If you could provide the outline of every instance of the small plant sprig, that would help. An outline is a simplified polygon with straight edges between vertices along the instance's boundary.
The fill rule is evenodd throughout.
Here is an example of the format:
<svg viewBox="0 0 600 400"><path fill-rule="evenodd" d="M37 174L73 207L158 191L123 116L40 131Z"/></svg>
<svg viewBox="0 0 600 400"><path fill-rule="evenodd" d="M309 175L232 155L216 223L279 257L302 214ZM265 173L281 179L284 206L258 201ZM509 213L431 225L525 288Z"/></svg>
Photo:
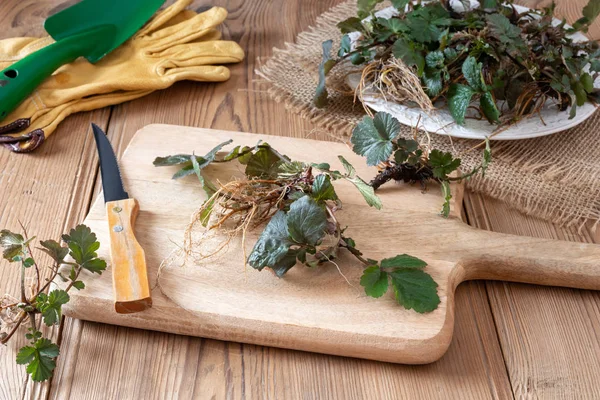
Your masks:
<svg viewBox="0 0 600 400"><path fill-rule="evenodd" d="M425 186L428 181L440 182L445 202L442 209L442 213L446 218L450 212L450 202L452 198L450 187L451 182L464 180L479 173L484 175L491 161L491 150L489 140L485 140L485 147L481 164L464 174L452 176L461 166L461 158L456 158L450 153L435 149L424 149L416 140L399 137L401 125L391 114L380 112L373 117L367 116L354 128L351 139L354 152L365 157L368 165L382 167L379 173L369 184L376 190L382 185L390 181L418 182Z"/></svg>
<svg viewBox="0 0 600 400"><path fill-rule="evenodd" d="M330 39L323 43L323 59L319 67L319 81L314 99L315 106L324 107L327 103L326 75L338 64L348 61L355 65L364 65L362 88L376 88L387 97L403 103L415 103L429 111L438 100L445 102L454 120L461 126L467 118L484 118L492 124L507 125L538 113L548 100L553 100L561 111L570 110L570 118L575 117L577 107L597 100L599 91L594 88L594 82L600 75L600 47L596 41L575 41L571 35L576 32L585 32L600 13L600 0L591 0L583 9L583 16L569 28L564 19L557 25L553 19L555 3L541 10L517 11L512 0L479 0L480 6L473 9L470 0L455 1L443 0L428 1L392 0L395 15L385 18L374 15L374 7L383 0L358 0L358 14L337 24L343 35L337 57L331 55L333 43ZM407 75L422 84L417 89L405 90ZM467 115L469 109L477 110L477 114Z"/></svg>
<svg viewBox="0 0 600 400"><path fill-rule="evenodd" d="M217 158L217 152L230 143L230 140L218 146L203 157L182 154L157 158L153 164L157 166L177 165L181 168L172 178L178 178L195 173L209 197L193 217L192 225L188 228L188 234L197 223L209 230L220 229L227 239L239 234L245 239L247 231L266 223L264 229L245 262L257 270L270 269L280 278L298 263L313 268L329 263L333 264L340 251L347 251L359 261L365 269L360 282L368 296L381 297L387 290L391 281L397 302L404 307L422 313L435 310L440 301L437 291L437 284L424 269L427 264L420 259L404 254L379 261L363 257L354 240L346 234L347 228L342 227L335 213L342 207L342 202L335 191L334 182L340 180L350 181L355 186L369 205L378 209L382 206L372 187L356 175L354 167L343 157L338 158L345 171L332 170L330 164L322 163L318 164L293 161L278 152L266 143L260 143L253 147L238 146L222 158ZM208 164L230 162L236 160L245 166L245 179L232 181L218 186L203 175L203 170ZM192 240L187 238L184 243L185 253L191 252Z"/></svg>
<svg viewBox="0 0 600 400"><path fill-rule="evenodd" d="M3 249L3 258L14 264L20 264L20 299L11 302L9 296L5 296L0 306L0 320L1 324L0 343L5 345L27 319L29 326L25 335L30 343L19 350L16 359L16 363L26 365L26 370L33 381L40 382L51 378L56 365L56 359L59 354L59 346L43 336L41 325L51 326L61 324L62 306L68 303L70 299L68 292L73 288L83 290L86 284L78 278L83 271L100 274L106 269L106 262L97 256L96 252L100 245L94 233L86 225L80 225L61 237L66 247L53 240L40 241L40 250L51 257L53 264L48 267L51 271L50 277L43 282L40 277L41 271L33 256L31 246L36 237L28 238L26 230L22 225L23 234L15 233L8 230L0 230L0 245ZM66 284L65 289L55 289L47 293L51 283L58 277ZM33 294L29 296L26 283L27 272L33 270L33 283L30 290ZM65 260L68 254L73 261Z"/></svg>

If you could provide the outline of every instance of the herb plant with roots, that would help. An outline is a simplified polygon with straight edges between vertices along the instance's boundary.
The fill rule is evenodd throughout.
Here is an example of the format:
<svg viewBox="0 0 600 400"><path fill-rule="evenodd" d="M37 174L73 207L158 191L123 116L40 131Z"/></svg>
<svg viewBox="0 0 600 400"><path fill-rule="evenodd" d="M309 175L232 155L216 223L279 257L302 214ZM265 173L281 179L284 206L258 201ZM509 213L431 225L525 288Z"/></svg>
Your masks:
<svg viewBox="0 0 600 400"><path fill-rule="evenodd" d="M440 302L437 292L437 284L425 270L426 262L410 255L402 254L381 260L373 260L362 254L354 240L346 234L346 229L335 213L344 205L335 190L334 181L345 180L351 182L361 194L368 205L380 209L382 205L372 186L356 175L354 167L342 157L338 157L345 171L333 170L329 164L305 163L291 160L264 142L252 147L235 146L227 155L218 157L218 152L232 141L221 144L204 156L181 154L158 158L153 162L157 166L179 166L174 178L195 174L209 197L194 215L185 235L183 249L187 255L203 243L192 242L191 231L199 225L207 231L218 230L226 238L207 258L223 250L231 238L241 235L243 249L247 231L264 226L261 234L248 256L244 255L244 261L257 270L271 269L277 277L283 277L292 268L299 264L313 268L333 264L340 251L350 252L365 268L360 282L368 296L381 297L392 286L397 302L402 306L420 313L434 311ZM236 161L244 166L245 178L223 183L212 183L203 173L203 168L212 163L216 164Z"/></svg>
<svg viewBox="0 0 600 400"><path fill-rule="evenodd" d="M3 249L3 258L18 268L20 276L20 293L18 298L8 295L3 296L0 303L0 344L6 344L25 322L28 326L26 336L30 343L19 350L16 360L17 363L26 365L26 370L33 381L44 381L51 378L59 352L59 347L43 334L42 324L48 327L61 324L62 306L68 303L70 299L68 292L73 289L83 290L86 284L79 278L83 272L101 274L106 268L106 262L98 256L96 252L100 245L94 233L86 225L80 225L61 237L65 246L54 240L40 241L38 250L47 254L52 259L52 265L48 266L50 277L42 280L40 267L34 257L31 247L36 237L28 237L26 229L22 226L23 234L4 230L0 231L0 245ZM58 278L65 283L64 288L57 288L50 290L53 281Z"/></svg>

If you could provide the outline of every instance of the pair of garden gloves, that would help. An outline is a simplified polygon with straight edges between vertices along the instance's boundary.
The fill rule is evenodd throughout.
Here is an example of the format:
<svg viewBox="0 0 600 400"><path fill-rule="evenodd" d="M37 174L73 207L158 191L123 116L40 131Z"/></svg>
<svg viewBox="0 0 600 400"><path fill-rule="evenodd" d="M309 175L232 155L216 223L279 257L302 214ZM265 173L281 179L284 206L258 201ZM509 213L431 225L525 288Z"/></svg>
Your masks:
<svg viewBox="0 0 600 400"><path fill-rule="evenodd" d="M215 28L226 19L227 11L219 6L200 13L184 9L194 0L178 0L176 3L160 12L141 29L136 35L96 64L91 64L83 58L62 67L49 78L16 109L0 123L0 143L14 152L29 152L40 146L55 130L60 122L73 113L88 111L121 103L144 96L156 90L167 88L177 81L186 80L206 82L219 82L229 80L230 72L223 64L241 62L245 54L236 42L220 40L220 32ZM0 70L53 42L52 37L40 38L14 38L0 41Z"/></svg>

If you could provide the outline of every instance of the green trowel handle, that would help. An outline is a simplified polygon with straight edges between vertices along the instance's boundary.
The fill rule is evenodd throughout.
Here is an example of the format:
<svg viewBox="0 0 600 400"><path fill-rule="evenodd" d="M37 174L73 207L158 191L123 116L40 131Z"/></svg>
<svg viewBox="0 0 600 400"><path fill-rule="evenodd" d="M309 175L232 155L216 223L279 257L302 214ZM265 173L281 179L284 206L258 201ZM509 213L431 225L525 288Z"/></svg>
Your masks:
<svg viewBox="0 0 600 400"><path fill-rule="evenodd" d="M49 77L62 65L72 62L81 56L89 54L97 45L95 44L102 35L111 34L113 31L107 27L97 27L61 40L33 53L0 72L0 122L35 90L45 79Z"/></svg>

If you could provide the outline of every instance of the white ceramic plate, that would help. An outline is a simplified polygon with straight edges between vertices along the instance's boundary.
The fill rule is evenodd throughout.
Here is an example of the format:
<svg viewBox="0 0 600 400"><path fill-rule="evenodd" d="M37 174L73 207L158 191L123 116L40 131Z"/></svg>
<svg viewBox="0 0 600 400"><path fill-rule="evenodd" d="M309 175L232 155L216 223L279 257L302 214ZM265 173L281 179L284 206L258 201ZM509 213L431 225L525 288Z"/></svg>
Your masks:
<svg viewBox="0 0 600 400"><path fill-rule="evenodd" d="M365 91L362 99L363 103L375 111L390 113L403 124L414 127L419 123L419 127L429 132L461 138L474 139L484 139L492 135L498 127L489 123L485 120L466 119L464 126L456 124L449 111L444 107L431 112L426 112L415 106L409 106L387 101L374 92ZM534 138L560 132L580 124L590 117L597 108L589 102L583 106L577 108L577 114L575 118L569 119L569 111L560 112L554 102L548 101L544 106L541 112L542 119L536 115L532 116L517 123L492 137L492 140L513 140ZM360 80L360 74L352 74L347 77L347 84L355 90ZM377 16L388 18L393 14L394 8L390 7L379 12ZM588 39L582 33L577 33L572 36L576 41L587 41ZM528 8L515 5L518 12L528 11ZM600 89L600 80L596 80L594 86ZM357 39L357 35L350 35L353 40ZM554 22L560 23L559 19Z"/></svg>

